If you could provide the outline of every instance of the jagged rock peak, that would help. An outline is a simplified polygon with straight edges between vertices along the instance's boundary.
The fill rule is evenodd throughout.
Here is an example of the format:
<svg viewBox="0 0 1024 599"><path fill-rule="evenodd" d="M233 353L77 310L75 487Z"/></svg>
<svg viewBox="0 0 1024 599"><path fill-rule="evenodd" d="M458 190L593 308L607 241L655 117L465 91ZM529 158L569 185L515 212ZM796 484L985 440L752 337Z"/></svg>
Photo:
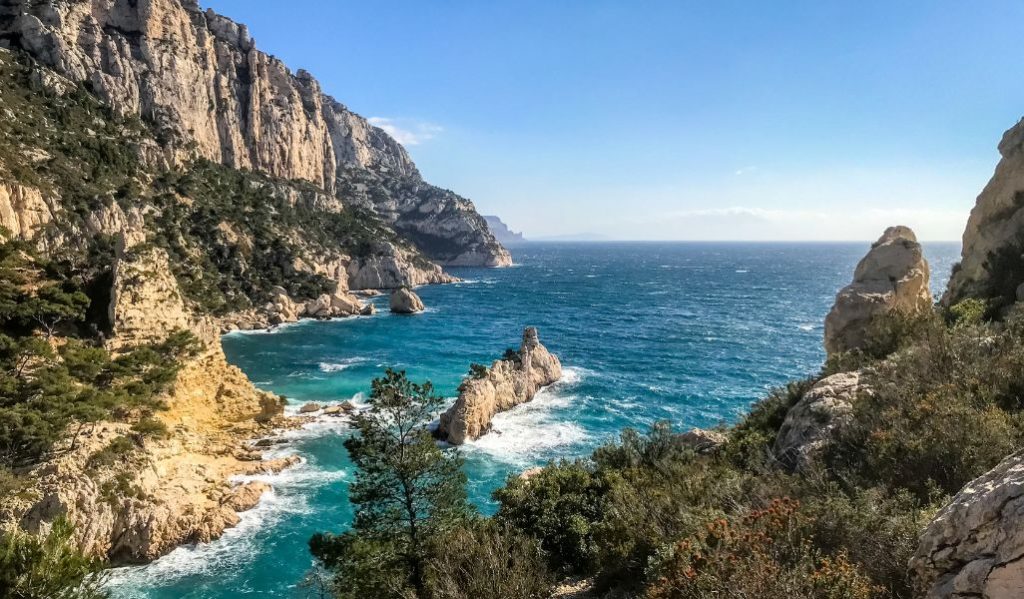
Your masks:
<svg viewBox="0 0 1024 599"><path fill-rule="evenodd" d="M951 305L970 296L1011 302L1017 299L1015 291L1024 281L1020 274L1024 251L1024 119L1005 132L998 146L1001 157L990 180L978 196L963 233L961 262L953 270L943 301L944 305Z"/></svg>
<svg viewBox="0 0 1024 599"><path fill-rule="evenodd" d="M460 387L458 400L441 416L437 433L439 437L453 444L460 444L480 437L491 429L491 420L498 413L532 400L541 387L552 384L562 377L561 362L540 343L537 328L528 326L524 331L521 347L517 354L495 361L490 368L473 371Z"/></svg>
<svg viewBox="0 0 1024 599"><path fill-rule="evenodd" d="M829 355L862 348L866 341L866 335L873 319L879 315L892 312L912 314L929 309L933 305L929 287L930 269L914 233L909 227L895 226L887 229L856 267L853 281L838 293L834 304L825 321L824 346Z"/></svg>
<svg viewBox="0 0 1024 599"><path fill-rule="evenodd" d="M434 259L455 265L502 266L512 263L508 253L493 237L469 200L425 183L404 148L387 134L324 93L315 78L304 70L293 74L280 60L257 49L247 28L210 10L203 12L193 0L89 0L70 2L55 0L5 0L0 5L0 48L20 49L69 80L86 82L97 96L121 114L139 116L161 134L162 160L181 165L199 157L240 169L250 169L278 177L309 181L348 202L368 206Z"/></svg>

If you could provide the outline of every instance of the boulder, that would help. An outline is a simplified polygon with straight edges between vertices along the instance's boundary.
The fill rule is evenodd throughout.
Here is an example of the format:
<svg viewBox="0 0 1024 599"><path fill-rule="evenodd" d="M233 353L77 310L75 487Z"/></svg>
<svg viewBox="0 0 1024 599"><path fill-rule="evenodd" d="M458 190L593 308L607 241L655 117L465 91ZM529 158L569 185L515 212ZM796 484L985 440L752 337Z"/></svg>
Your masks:
<svg viewBox="0 0 1024 599"><path fill-rule="evenodd" d="M338 404L333 406L329 406L323 409L323 415L334 416L340 416L343 412L342 408Z"/></svg>
<svg viewBox="0 0 1024 599"><path fill-rule="evenodd" d="M300 407L299 412L301 414L311 413L319 411L322 407L319 403L313 402L309 402Z"/></svg>
<svg viewBox="0 0 1024 599"><path fill-rule="evenodd" d="M776 459L785 466L792 469L801 470L812 464L826 446L852 418L853 408L859 394L870 390L862 382L861 372L848 372L831 375L819 381L807 391L801 399L789 410L776 438L774 452Z"/></svg>
<svg viewBox="0 0 1024 599"><path fill-rule="evenodd" d="M909 227L898 226L888 228L857 266L852 283L838 293L834 304L825 321L824 346L829 355L863 348L867 342L867 335L874 317L889 313L917 314L931 309L933 302L929 287L929 268L915 235Z"/></svg>
<svg viewBox="0 0 1024 599"><path fill-rule="evenodd" d="M921 535L918 548L910 562L910 567L928 599L965 599L969 598L1016 599L1024 596L1024 465L1024 450L1008 457L992 470L966 485L933 519Z"/></svg>
<svg viewBox="0 0 1024 599"><path fill-rule="evenodd" d="M350 316L360 314L365 306L353 295L341 292L337 292L329 298L329 304L332 316Z"/></svg>
<svg viewBox="0 0 1024 599"><path fill-rule="evenodd" d="M712 453L729 439L723 432L694 428L686 432L676 436L676 440L680 442L683 446L691 449L699 454L703 454Z"/></svg>
<svg viewBox="0 0 1024 599"><path fill-rule="evenodd" d="M374 304L366 303L360 310L359 314L363 316L373 316L376 312L376 308Z"/></svg>
<svg viewBox="0 0 1024 599"><path fill-rule="evenodd" d="M390 295L390 311L394 313L403 314L412 314L422 312L425 308L424 304L418 296L411 290L403 287L396 290Z"/></svg>
<svg viewBox="0 0 1024 599"><path fill-rule="evenodd" d="M478 438L490 430L492 418L498 413L532 400L539 389L560 379L562 374L561 362L540 343L536 328L528 327L524 330L521 348L516 357L496 361L481 375L466 379L460 387L459 397L449 409L441 415L437 436L453 444L460 444Z"/></svg>

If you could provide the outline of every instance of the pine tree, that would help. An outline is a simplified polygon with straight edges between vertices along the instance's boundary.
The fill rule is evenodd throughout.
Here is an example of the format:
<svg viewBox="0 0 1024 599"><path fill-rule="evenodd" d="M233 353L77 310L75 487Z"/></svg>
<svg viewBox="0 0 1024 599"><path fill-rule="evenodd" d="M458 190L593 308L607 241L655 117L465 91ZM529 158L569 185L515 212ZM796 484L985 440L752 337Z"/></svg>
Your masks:
<svg viewBox="0 0 1024 599"><path fill-rule="evenodd" d="M408 380L405 373L388 369L384 377L373 381L370 410L352 417L356 433L344 443L351 459L358 469L355 481L350 488L350 500L357 509L352 529L341 535L317 534L310 541L311 551L335 576L335 594L340 597L428 597L426 574L430 542L470 519L474 512L467 502L462 462L454 450L441 450L426 427L442 406L442 398L436 396L430 383L417 384Z"/></svg>
<svg viewBox="0 0 1024 599"><path fill-rule="evenodd" d="M35 536L18 531L0 532L0 599L100 599L108 596L102 587L102 561L82 555L72 539L73 528L65 519L55 521L49 535Z"/></svg>

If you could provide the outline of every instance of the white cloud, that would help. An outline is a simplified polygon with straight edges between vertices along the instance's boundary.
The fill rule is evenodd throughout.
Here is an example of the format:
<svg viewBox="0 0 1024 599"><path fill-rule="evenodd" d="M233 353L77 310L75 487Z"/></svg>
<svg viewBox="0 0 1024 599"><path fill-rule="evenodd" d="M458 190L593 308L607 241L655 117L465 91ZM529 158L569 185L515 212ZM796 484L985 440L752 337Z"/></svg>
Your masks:
<svg viewBox="0 0 1024 599"><path fill-rule="evenodd" d="M433 138L443 131L443 127L431 123L385 117L371 117L367 120L373 125L383 130L401 144L407 146L418 145Z"/></svg>
<svg viewBox="0 0 1024 599"><path fill-rule="evenodd" d="M757 166L751 165L749 166L745 166L736 170L734 173L735 176L743 176L749 174L756 173L759 169Z"/></svg>

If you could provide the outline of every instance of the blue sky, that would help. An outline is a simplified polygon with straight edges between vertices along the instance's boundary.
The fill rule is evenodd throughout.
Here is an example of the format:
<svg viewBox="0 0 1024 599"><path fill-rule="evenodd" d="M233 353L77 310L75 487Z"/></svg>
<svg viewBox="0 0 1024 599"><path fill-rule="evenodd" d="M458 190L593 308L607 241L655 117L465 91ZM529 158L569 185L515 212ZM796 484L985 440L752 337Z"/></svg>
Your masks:
<svg viewBox="0 0 1024 599"><path fill-rule="evenodd" d="M589 234L626 239L874 239L888 224L910 224L923 239L958 239L974 200L994 169L1000 135L1024 114L1020 23L1024 22L1024 2L633 1L398 1L377 2L205 0L203 4L248 25L260 48L316 75L326 91L355 111L392 130L407 147L427 180L471 198L483 213L496 214L529 237Z"/></svg>

